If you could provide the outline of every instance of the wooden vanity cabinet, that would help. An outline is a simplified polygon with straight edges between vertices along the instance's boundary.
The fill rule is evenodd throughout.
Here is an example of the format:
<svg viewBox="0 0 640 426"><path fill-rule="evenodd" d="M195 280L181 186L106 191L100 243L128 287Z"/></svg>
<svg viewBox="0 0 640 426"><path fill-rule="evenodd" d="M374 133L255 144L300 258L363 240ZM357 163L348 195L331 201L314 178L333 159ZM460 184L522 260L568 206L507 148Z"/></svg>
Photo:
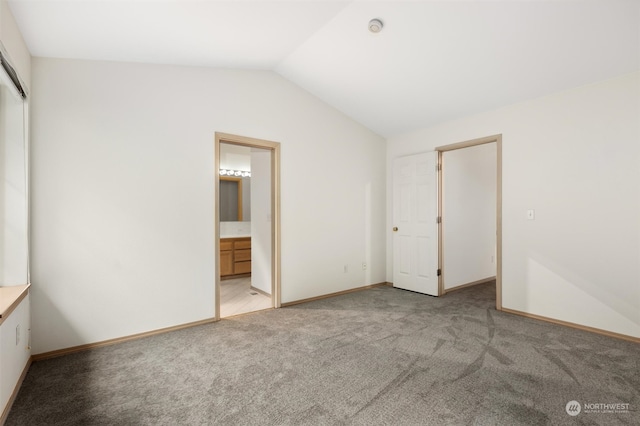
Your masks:
<svg viewBox="0 0 640 426"><path fill-rule="evenodd" d="M220 241L220 273L222 278L234 278L242 276L249 276L251 273L251 237L244 237L242 238L222 238Z"/></svg>
<svg viewBox="0 0 640 426"><path fill-rule="evenodd" d="M220 244L220 272L221 276L227 276L233 274L233 242L221 239Z"/></svg>

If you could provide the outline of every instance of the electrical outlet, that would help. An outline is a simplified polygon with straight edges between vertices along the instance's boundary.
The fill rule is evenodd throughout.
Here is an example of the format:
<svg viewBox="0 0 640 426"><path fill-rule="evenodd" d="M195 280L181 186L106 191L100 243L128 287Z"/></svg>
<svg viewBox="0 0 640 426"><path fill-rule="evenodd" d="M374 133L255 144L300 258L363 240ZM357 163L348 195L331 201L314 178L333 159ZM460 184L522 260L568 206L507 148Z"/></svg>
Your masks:
<svg viewBox="0 0 640 426"><path fill-rule="evenodd" d="M366 270L367 268L367 264L368 263L364 262L362 264L362 270Z"/></svg>

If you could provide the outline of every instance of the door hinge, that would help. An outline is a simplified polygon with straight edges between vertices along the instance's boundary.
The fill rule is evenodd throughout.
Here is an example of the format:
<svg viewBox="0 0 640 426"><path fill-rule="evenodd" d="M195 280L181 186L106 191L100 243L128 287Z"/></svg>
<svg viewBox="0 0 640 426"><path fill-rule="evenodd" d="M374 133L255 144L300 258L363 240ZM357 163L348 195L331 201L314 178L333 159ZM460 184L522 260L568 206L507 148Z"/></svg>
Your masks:
<svg viewBox="0 0 640 426"><path fill-rule="evenodd" d="M436 221L439 225L441 222L441 216L438 216Z"/></svg>
<svg viewBox="0 0 640 426"><path fill-rule="evenodd" d="M441 271L442 273L441 269L437 269L437 276L441 276Z"/></svg>
<svg viewBox="0 0 640 426"><path fill-rule="evenodd" d="M439 162L436 166L436 171L441 171L442 169L442 167L440 163Z"/></svg>

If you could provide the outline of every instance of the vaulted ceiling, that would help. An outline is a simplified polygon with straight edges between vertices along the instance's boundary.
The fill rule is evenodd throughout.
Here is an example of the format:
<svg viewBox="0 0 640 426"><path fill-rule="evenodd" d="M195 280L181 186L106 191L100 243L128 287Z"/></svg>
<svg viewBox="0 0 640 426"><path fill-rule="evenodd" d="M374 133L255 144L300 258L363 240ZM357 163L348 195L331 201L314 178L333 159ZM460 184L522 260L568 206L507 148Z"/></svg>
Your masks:
<svg viewBox="0 0 640 426"><path fill-rule="evenodd" d="M640 70L640 2L635 0L465 1L319 1L295 0L283 1L257 0L222 1L210 0L8 0L32 56L140 62L275 71L381 135L390 136L466 115ZM380 18L385 26L379 34L368 32L367 24L371 18Z"/></svg>

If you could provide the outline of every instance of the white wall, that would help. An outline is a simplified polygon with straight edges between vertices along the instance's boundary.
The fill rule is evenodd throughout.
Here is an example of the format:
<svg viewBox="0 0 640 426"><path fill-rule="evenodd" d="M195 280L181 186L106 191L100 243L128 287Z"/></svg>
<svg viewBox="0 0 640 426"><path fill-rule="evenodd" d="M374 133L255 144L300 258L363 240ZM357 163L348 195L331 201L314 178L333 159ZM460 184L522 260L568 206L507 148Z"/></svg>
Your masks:
<svg viewBox="0 0 640 426"><path fill-rule="evenodd" d="M444 288L448 289L495 276L496 266L495 260L496 240L496 142L450 151L444 152L442 173L443 179L443 213L442 218L443 240L443 274Z"/></svg>
<svg viewBox="0 0 640 426"><path fill-rule="evenodd" d="M250 171L251 165L250 148L247 147L234 145L226 143L221 143L220 148L220 169L228 169L244 171Z"/></svg>
<svg viewBox="0 0 640 426"><path fill-rule="evenodd" d="M388 139L388 171L393 157L432 149L437 146L498 134L503 134L503 302L504 307L629 335L640 336L640 72L439 125ZM536 209L536 218L533 222L526 219L526 209ZM392 257L388 255L387 277L392 277ZM389 255L391 236L387 231ZM388 181L389 200L392 187Z"/></svg>
<svg viewBox="0 0 640 426"><path fill-rule="evenodd" d="M252 188L251 195L252 216L251 225L251 286L256 288L271 295L272 270L271 266L272 258L272 237L271 190L271 151L256 149L251 150L251 184Z"/></svg>
<svg viewBox="0 0 640 426"><path fill-rule="evenodd" d="M291 301L384 281L385 141L381 138L274 73L153 65L33 58L32 155L32 217L33 346L35 354L214 317L214 281L216 264L213 237L214 215L214 135L216 131L281 142L282 214L282 302ZM355 267L368 257L370 275ZM353 265L348 274L343 273L343 264Z"/></svg>

